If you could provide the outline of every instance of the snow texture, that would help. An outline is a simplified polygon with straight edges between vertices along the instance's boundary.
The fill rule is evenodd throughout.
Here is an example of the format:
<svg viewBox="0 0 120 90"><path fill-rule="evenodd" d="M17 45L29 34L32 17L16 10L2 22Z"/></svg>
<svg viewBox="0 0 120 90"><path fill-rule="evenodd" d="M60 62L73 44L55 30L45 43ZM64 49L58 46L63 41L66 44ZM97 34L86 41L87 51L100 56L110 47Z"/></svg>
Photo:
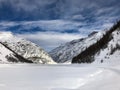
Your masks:
<svg viewBox="0 0 120 90"><path fill-rule="evenodd" d="M56 65L29 65L25 64L19 65L5 65L1 64L0 67L0 90L120 90L120 84L119 86L120 80L120 66L118 65L114 65L108 66L110 65L104 65L104 64L100 66L96 64L96 65Z"/></svg>

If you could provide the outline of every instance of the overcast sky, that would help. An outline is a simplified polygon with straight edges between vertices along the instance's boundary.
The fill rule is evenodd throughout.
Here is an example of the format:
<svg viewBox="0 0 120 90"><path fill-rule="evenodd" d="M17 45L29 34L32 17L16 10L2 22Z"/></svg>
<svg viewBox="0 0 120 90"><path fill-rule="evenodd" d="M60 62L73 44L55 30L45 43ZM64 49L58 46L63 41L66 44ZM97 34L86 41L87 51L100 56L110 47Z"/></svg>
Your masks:
<svg viewBox="0 0 120 90"><path fill-rule="evenodd" d="M78 39L82 37L87 36L90 32L103 30L109 28L115 21L120 19L120 8L119 10L120 5L120 1L118 0L0 0L0 30L3 31L9 31L13 32L17 36L25 38L34 42L42 47L49 52L52 48L53 49L61 44L63 44L74 39Z"/></svg>

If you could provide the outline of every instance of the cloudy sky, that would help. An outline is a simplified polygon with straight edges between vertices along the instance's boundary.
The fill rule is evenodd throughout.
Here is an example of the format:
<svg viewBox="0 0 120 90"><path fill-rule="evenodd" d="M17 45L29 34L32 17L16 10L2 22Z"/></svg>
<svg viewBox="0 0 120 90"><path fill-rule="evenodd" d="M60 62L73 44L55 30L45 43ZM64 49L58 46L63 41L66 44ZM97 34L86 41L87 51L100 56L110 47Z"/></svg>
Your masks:
<svg viewBox="0 0 120 90"><path fill-rule="evenodd" d="M0 30L3 31L9 31L18 36L21 37L25 38L34 42L42 47L47 51L49 51L60 45L72 40L87 36L90 32L94 31L98 31L102 30L107 29L115 22L120 19L120 11L119 7L120 5L120 1L118 0L0 0Z"/></svg>

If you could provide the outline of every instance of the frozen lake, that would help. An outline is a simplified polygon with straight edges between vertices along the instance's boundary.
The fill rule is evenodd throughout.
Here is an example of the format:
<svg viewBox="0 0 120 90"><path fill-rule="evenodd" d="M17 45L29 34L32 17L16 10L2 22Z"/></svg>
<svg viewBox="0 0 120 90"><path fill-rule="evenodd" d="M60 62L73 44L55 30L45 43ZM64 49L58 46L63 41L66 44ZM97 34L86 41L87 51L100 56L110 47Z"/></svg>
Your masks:
<svg viewBox="0 0 120 90"><path fill-rule="evenodd" d="M79 65L31 65L33 64L27 65L28 64L20 65L14 65L0 64L0 90L107 90L105 89L112 90L120 90L120 84L119 86L120 80L120 68L119 66L105 67L99 67L88 65L89 66Z"/></svg>

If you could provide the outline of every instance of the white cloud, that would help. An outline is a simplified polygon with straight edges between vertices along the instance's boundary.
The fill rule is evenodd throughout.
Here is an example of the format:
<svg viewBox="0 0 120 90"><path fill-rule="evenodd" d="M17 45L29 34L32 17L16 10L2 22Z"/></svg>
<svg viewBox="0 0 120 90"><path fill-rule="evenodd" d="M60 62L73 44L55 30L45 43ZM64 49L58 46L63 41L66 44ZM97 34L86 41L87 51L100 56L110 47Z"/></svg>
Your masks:
<svg viewBox="0 0 120 90"><path fill-rule="evenodd" d="M67 29L74 29L81 25L84 25L86 23L77 22L66 20L42 20L40 21L33 21L29 22L31 21L26 22L22 22L23 25L28 27L29 26L33 27L36 26L43 28L41 29L52 30L60 30L61 31Z"/></svg>
<svg viewBox="0 0 120 90"><path fill-rule="evenodd" d="M15 22L11 22L3 21L4 22L0 22L0 26L7 27L15 26L19 24Z"/></svg>
<svg viewBox="0 0 120 90"><path fill-rule="evenodd" d="M111 12L115 12L113 10L115 9L112 7L104 7L98 10L97 11L95 14L96 16L102 14Z"/></svg>
<svg viewBox="0 0 120 90"><path fill-rule="evenodd" d="M85 17L81 15L74 15L72 18L72 19L77 20L81 20L85 19Z"/></svg>
<svg viewBox="0 0 120 90"><path fill-rule="evenodd" d="M19 25L21 26L21 29L28 29L28 30L35 27L39 27L43 29L44 30L46 30L51 31L49 30L56 31L61 31L74 29L78 29L79 26L85 25L85 23L78 22L66 20L42 20L38 21L27 21L13 22L0 22L0 26L2 26L0 28L4 28L3 27L5 28L14 26Z"/></svg>
<svg viewBox="0 0 120 90"><path fill-rule="evenodd" d="M36 32L38 33L30 34L17 34L18 38L19 37L25 38L34 42L39 45L45 49L49 51L49 50L53 49L58 46L65 43L75 39L78 39L83 37L85 37L79 34L71 33L73 34L64 33L50 32Z"/></svg>

